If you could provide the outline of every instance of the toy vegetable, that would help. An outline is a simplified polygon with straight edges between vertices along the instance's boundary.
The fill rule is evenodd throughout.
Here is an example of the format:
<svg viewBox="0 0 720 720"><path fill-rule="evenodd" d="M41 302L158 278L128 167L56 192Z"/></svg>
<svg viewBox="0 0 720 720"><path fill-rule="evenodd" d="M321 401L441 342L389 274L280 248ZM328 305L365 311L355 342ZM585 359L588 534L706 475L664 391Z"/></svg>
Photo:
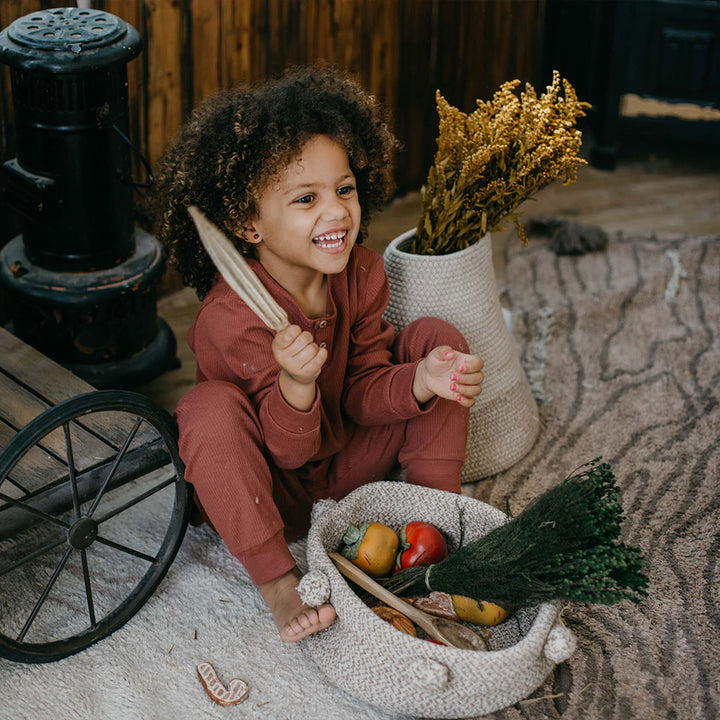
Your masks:
<svg viewBox="0 0 720 720"><path fill-rule="evenodd" d="M406 524L403 528L400 535L400 550L397 556L396 569L398 570L418 565L430 565L444 559L448 553L445 539L440 531L430 523L418 521L414 521Z"/></svg>
<svg viewBox="0 0 720 720"><path fill-rule="evenodd" d="M577 472L539 497L516 517L482 537L458 549L444 560L427 567L413 567L402 570L381 582L387 589L399 594L416 595L435 590L493 602L505 608L536 601L556 600L611 604L626 598L636 602L646 595L647 578L641 571L643 559L640 549L618 541L623 513L618 497L619 491L609 466L598 458L580 467Z"/></svg>
<svg viewBox="0 0 720 720"><path fill-rule="evenodd" d="M417 637L417 633L414 625L410 619L398 611L385 605L372 607L373 612L397 629L412 636Z"/></svg>
<svg viewBox="0 0 720 720"><path fill-rule="evenodd" d="M455 612L460 619L468 622L486 626L494 626L500 623L509 615L505 609L494 603L480 601L460 595L451 595L452 604Z"/></svg>
<svg viewBox="0 0 720 720"><path fill-rule="evenodd" d="M508 610L490 602L484 602L460 595L451 595L445 592L433 591L428 595L419 597L412 600L412 605L431 614L455 620L463 620L474 624L486 626L495 626L507 618Z"/></svg>
<svg viewBox="0 0 720 720"><path fill-rule="evenodd" d="M399 539L396 533L388 526L377 522L364 523L360 528L351 525L347 528L342 538L343 546L340 550L341 554L371 577L381 577L389 574L394 566L399 543Z"/></svg>

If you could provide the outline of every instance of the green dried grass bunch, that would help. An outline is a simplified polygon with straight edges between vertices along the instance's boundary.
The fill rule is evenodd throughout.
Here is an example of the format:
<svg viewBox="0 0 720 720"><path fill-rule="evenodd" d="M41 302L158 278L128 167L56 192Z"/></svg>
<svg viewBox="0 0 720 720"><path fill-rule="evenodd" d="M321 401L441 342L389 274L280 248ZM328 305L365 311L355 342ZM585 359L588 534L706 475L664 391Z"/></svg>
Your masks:
<svg viewBox="0 0 720 720"><path fill-rule="evenodd" d="M552 83L539 98L529 82L518 96L519 79L504 83L490 101L477 101L477 109L469 115L450 105L438 91L436 96L439 118L437 150L426 184L421 190L422 214L410 251L417 254L442 255L463 249L479 241L485 233L505 229L500 225L509 219L516 225L520 239L527 242L517 211L519 205L555 180L568 184L577 179L577 168L587 162L578 156L582 134L576 127L577 119L584 116L589 103L579 101L572 85L554 70Z"/></svg>
<svg viewBox="0 0 720 720"><path fill-rule="evenodd" d="M486 535L460 547L445 559L428 568L423 566L410 567L380 581L389 591L404 595L420 595L432 590L462 595L510 608L534 602L560 600L589 603L612 604L627 599L637 603L647 595L648 577L643 573L644 559L640 548L624 544L620 537L624 514L615 477L609 465L596 458L538 497L518 515Z"/></svg>

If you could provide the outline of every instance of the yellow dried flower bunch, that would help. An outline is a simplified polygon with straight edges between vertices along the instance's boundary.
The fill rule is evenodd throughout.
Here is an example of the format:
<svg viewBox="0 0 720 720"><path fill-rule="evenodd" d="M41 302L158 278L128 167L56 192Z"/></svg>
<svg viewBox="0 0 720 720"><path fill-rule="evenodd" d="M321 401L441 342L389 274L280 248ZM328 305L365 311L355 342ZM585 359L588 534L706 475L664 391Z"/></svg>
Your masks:
<svg viewBox="0 0 720 720"><path fill-rule="evenodd" d="M438 90L436 98L440 122L436 155L425 186L421 190L422 214L410 251L417 254L434 255L448 254L465 248L478 241L485 233L503 229L500 224L509 220L515 223L520 239L526 243L527 239L516 211L520 204L557 179L566 184L577 179L577 168L587 162L578 156L582 134L576 127L577 120L590 105L578 100L573 86L555 70L552 83L539 98L529 82L519 96L516 92L520 80L505 82L489 101L477 100L477 109L469 115L450 105Z"/></svg>

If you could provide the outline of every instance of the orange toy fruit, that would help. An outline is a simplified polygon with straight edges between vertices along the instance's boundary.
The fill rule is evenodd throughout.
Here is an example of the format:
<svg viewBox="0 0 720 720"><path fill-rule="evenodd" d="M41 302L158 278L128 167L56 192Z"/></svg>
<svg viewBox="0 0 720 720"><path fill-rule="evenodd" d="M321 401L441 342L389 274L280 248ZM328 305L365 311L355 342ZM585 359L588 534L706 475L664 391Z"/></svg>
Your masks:
<svg viewBox="0 0 720 720"><path fill-rule="evenodd" d="M388 575L393 568L399 544L399 539L396 533L388 526L378 522L370 522L358 527L349 525L342 538L343 546L340 550L341 554L366 573L372 577L382 577Z"/></svg>

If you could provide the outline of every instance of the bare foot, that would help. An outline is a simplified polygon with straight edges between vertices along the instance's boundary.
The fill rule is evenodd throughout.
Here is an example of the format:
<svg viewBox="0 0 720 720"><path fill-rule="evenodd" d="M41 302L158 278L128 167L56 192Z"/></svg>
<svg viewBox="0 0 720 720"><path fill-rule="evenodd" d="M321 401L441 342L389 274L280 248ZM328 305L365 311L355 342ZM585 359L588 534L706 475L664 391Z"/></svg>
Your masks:
<svg viewBox="0 0 720 720"><path fill-rule="evenodd" d="M259 589L263 598L273 613L273 618L282 639L287 642L295 642L309 635L328 627L335 620L336 612L330 604L324 604L317 608L313 608L303 604L297 589L301 575L298 569L293 570L271 581L260 585Z"/></svg>

